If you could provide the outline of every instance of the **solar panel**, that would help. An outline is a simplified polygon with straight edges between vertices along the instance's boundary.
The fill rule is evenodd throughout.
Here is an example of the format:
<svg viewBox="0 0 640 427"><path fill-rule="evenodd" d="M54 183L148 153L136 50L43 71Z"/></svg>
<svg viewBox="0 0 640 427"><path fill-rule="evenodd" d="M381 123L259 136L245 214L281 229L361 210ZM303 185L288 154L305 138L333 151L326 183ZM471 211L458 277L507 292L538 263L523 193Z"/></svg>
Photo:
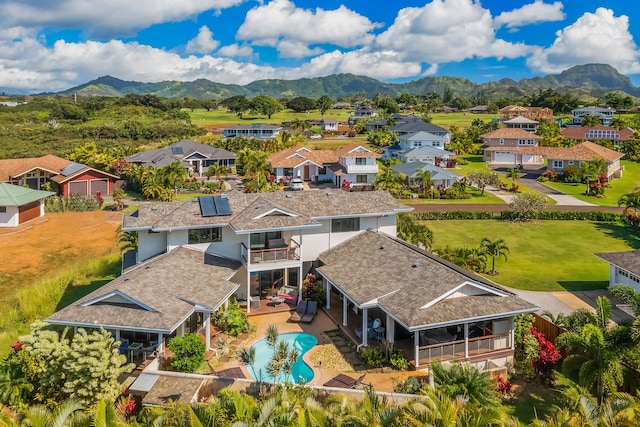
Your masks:
<svg viewBox="0 0 640 427"><path fill-rule="evenodd" d="M86 166L82 164L77 163L73 163L61 170L61 175L64 176L68 176L85 168Z"/></svg>
<svg viewBox="0 0 640 427"><path fill-rule="evenodd" d="M217 216L217 212L214 203L213 197L209 196L200 196L199 199L201 214L204 217L208 217Z"/></svg>
<svg viewBox="0 0 640 427"><path fill-rule="evenodd" d="M183 154L183 147L172 147L171 149L173 154L177 155L179 154Z"/></svg>
<svg viewBox="0 0 640 427"><path fill-rule="evenodd" d="M217 213L220 216L224 216L231 215L231 210L229 205L228 198L225 196L214 196L213 199Z"/></svg>

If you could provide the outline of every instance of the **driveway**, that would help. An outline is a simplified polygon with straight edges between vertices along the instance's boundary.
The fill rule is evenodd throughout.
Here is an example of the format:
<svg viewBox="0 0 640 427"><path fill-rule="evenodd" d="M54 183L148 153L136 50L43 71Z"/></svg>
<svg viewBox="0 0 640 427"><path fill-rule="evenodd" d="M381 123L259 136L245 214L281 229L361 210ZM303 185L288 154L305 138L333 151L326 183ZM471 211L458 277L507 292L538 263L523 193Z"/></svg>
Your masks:
<svg viewBox="0 0 640 427"><path fill-rule="evenodd" d="M596 206L596 205L580 200L573 196L564 193L547 186L537 181L538 178L546 169L545 165L539 166L527 166L521 170L522 175L518 179L520 183L556 201L557 205L566 206ZM500 173L505 174L509 167L498 164L489 164L490 168Z"/></svg>

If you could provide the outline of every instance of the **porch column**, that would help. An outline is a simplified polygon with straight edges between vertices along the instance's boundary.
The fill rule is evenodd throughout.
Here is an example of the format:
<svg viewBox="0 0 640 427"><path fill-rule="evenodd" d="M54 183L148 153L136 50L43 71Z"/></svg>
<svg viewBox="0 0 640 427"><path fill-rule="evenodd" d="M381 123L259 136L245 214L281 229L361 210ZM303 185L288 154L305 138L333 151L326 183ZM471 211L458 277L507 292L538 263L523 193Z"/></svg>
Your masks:
<svg viewBox="0 0 640 427"><path fill-rule="evenodd" d="M510 347L513 351L515 348L515 340L514 321L514 317L511 317L511 331L510 336L511 340Z"/></svg>
<svg viewBox="0 0 640 427"><path fill-rule="evenodd" d="M251 275L249 271L247 271L247 292L246 296L247 304L247 313L250 313L251 307L251 297L250 292L251 288L250 285ZM250 259L250 254L249 257Z"/></svg>
<svg viewBox="0 0 640 427"><path fill-rule="evenodd" d="M385 331L386 337L385 339L389 342L394 342L394 337L395 323L392 317L388 314L386 314L386 321L385 323L386 327Z"/></svg>
<svg viewBox="0 0 640 427"><path fill-rule="evenodd" d="M419 367L419 332L415 330L414 335L414 353L415 364L416 368Z"/></svg>
<svg viewBox="0 0 640 427"><path fill-rule="evenodd" d="M326 308L329 309L330 309L331 303L330 305L331 297L331 288L332 290L331 284L327 279L326 281L326 291L325 289L326 295Z"/></svg>
<svg viewBox="0 0 640 427"><path fill-rule="evenodd" d="M158 355L163 354L164 345L163 344L163 337L162 333L158 333L158 339L157 337L158 342L158 346L157 347L156 352Z"/></svg>
<svg viewBox="0 0 640 427"><path fill-rule="evenodd" d="M348 316L347 312L348 308L348 302L346 297L347 296L343 294L343 320L342 325L346 327L348 324L348 320L347 322Z"/></svg>
<svg viewBox="0 0 640 427"><path fill-rule="evenodd" d="M206 348L208 351L211 347L211 314L213 313L208 313L205 317L205 340Z"/></svg>
<svg viewBox="0 0 640 427"><path fill-rule="evenodd" d="M301 265L298 269L299 273L298 292L298 302L302 301L302 296L303 298L302 291L302 283L303 279L302 272L302 267Z"/></svg>
<svg viewBox="0 0 640 427"><path fill-rule="evenodd" d="M362 346L367 348L368 344L368 308L364 307L366 308L362 308Z"/></svg>
<svg viewBox="0 0 640 427"><path fill-rule="evenodd" d="M120 330L118 329L115 330L114 340L116 341L120 341Z"/></svg>
<svg viewBox="0 0 640 427"><path fill-rule="evenodd" d="M465 348L464 353L465 351L465 358L468 358L469 352L469 325L470 324L466 323L464 325L464 334Z"/></svg>
<svg viewBox="0 0 640 427"><path fill-rule="evenodd" d="M227 299L224 301L224 305L225 311L228 311L229 305L229 299Z"/></svg>

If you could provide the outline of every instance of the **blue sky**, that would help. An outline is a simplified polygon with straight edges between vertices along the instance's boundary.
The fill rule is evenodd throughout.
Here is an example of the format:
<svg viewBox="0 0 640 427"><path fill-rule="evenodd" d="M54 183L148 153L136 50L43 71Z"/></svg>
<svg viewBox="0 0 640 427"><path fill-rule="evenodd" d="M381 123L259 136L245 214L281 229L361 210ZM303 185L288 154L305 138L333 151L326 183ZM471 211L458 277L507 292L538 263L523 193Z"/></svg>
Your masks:
<svg viewBox="0 0 640 427"><path fill-rule="evenodd" d="M432 75L465 77L477 83L508 77L515 79L556 73L575 65L587 63L608 63L640 85L640 52L635 38L640 37L640 9L633 0L510 0L355 0L351 1L271 0L256 1L230 0L0 0L0 90L42 91L63 90L107 74L126 80L152 82L166 80L190 81L201 78L224 83L244 84L260 79L314 77L346 72L373 77L388 82L409 81Z"/></svg>

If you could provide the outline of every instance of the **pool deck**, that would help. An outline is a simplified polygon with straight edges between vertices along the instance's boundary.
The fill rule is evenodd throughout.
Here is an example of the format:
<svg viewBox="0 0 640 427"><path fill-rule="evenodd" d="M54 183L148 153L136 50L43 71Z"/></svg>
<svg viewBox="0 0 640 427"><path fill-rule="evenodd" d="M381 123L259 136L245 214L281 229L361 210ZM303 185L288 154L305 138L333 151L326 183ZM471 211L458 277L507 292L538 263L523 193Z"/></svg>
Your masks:
<svg viewBox="0 0 640 427"><path fill-rule="evenodd" d="M249 346L264 338L268 325L277 325L279 333L302 332L315 336L318 340L317 345L304 354L303 359L313 370L314 378L308 385L320 386L341 373L356 378L360 377L363 372L344 372L322 368L313 364L310 358L325 345L332 345L330 340L323 332L338 329L339 325L332 321L321 308L311 323L288 323L290 312L288 311L251 316L251 321L255 323L257 328L255 338L246 344ZM393 392L393 381L401 381L410 376L424 375L424 372L416 371L406 371L404 372L378 373L368 373L362 383L373 386L378 391ZM240 364L237 359L220 365L219 369L224 369L240 366L247 378L252 378L247 367Z"/></svg>

